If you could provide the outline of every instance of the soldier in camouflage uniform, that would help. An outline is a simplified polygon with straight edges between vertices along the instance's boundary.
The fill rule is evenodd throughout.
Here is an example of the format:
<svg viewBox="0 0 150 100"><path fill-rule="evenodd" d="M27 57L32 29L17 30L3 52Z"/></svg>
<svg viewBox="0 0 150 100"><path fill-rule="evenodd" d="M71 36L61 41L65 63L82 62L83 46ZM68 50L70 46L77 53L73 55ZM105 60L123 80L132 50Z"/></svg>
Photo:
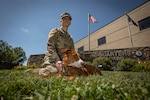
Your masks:
<svg viewBox="0 0 150 100"><path fill-rule="evenodd" d="M50 31L48 38L47 48L47 52L44 58L43 68L39 70L39 74L42 75L46 75L52 73L57 73L58 71L62 71L62 61L61 63L63 55L60 51L62 50L60 49L67 48L74 49L74 43L72 38L69 34L68 31L68 27L70 26L72 18L70 14L68 13L63 13L62 15L61 13L60 24L61 24L60 28L55 28Z"/></svg>

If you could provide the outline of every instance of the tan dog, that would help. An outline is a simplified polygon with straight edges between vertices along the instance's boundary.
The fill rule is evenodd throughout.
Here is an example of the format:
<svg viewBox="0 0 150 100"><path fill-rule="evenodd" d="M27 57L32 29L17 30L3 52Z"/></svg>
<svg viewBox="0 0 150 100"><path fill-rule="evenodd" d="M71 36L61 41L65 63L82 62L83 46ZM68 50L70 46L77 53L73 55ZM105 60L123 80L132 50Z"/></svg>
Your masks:
<svg viewBox="0 0 150 100"><path fill-rule="evenodd" d="M67 49L62 49L61 52L64 53L63 59L62 60L64 68L65 67L69 66L73 66L79 68L80 68L82 67L82 63L84 63L82 59L80 58L78 54L75 50Z"/></svg>
<svg viewBox="0 0 150 100"><path fill-rule="evenodd" d="M62 59L63 63L63 66L65 70L65 73L69 75L70 76L84 76L93 75L95 74L102 75L101 70L97 67L90 65L84 64L84 61L80 58L78 54L75 50L68 49L64 49L60 51L63 53L64 53L63 60Z"/></svg>

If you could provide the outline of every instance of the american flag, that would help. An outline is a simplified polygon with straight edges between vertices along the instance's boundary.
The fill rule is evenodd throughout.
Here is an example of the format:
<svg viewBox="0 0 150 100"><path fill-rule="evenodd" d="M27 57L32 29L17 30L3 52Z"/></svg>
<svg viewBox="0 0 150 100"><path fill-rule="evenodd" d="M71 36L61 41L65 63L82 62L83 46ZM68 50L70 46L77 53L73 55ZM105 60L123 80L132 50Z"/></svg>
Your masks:
<svg viewBox="0 0 150 100"><path fill-rule="evenodd" d="M91 22L96 23L97 21L93 16L89 14L89 22Z"/></svg>

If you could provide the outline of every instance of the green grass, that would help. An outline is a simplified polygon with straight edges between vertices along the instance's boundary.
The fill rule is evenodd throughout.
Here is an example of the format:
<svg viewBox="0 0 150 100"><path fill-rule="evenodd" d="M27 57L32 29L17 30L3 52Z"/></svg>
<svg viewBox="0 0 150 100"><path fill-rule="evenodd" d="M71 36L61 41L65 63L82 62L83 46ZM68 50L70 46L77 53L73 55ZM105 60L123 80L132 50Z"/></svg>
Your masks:
<svg viewBox="0 0 150 100"><path fill-rule="evenodd" d="M97 76L79 77L71 81L65 81L64 78L66 77L59 77L61 78L55 77L50 77L43 79L39 78L37 74L25 73L24 71L14 70L0 70L0 98L6 100L146 100L150 99L150 73L142 72L141 73L137 72L115 72L103 71L103 76Z"/></svg>

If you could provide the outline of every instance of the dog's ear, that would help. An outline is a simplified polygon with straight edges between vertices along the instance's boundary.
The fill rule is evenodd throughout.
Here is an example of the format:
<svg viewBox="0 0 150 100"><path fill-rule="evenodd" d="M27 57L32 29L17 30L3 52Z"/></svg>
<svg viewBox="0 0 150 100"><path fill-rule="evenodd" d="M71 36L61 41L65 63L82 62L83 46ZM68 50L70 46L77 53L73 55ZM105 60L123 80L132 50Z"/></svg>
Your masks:
<svg viewBox="0 0 150 100"><path fill-rule="evenodd" d="M66 52L71 51L71 49L67 48L63 49L61 49L62 54L63 53L68 53Z"/></svg>
<svg viewBox="0 0 150 100"><path fill-rule="evenodd" d="M72 50L72 55L78 55L78 53L74 50Z"/></svg>

